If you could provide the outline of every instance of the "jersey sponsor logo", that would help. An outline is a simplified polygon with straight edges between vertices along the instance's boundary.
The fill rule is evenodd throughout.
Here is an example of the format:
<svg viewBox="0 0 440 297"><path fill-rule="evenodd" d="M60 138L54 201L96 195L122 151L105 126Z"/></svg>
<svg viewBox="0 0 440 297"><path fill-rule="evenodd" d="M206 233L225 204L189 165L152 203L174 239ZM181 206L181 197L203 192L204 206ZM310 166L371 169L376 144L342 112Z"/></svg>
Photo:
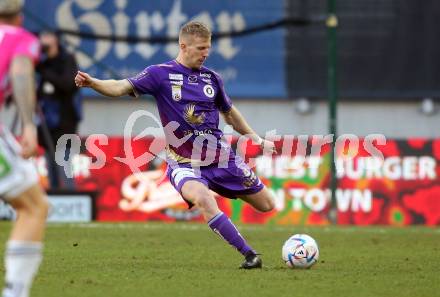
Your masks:
<svg viewBox="0 0 440 297"><path fill-rule="evenodd" d="M173 85L171 86L172 90L172 99L175 101L180 101L182 99L181 86L179 85Z"/></svg>
<svg viewBox="0 0 440 297"><path fill-rule="evenodd" d="M191 84L198 84L197 81L197 76L195 75L189 75L188 78L188 83Z"/></svg>
<svg viewBox="0 0 440 297"><path fill-rule="evenodd" d="M211 79L202 78L201 80L206 83L208 84L212 84L212 83Z"/></svg>
<svg viewBox="0 0 440 297"><path fill-rule="evenodd" d="M200 73L200 76L204 78L211 78L211 74L209 73Z"/></svg>
<svg viewBox="0 0 440 297"><path fill-rule="evenodd" d="M203 89L204 94L209 98L213 98L215 94L214 88L210 85L208 84L204 86Z"/></svg>
<svg viewBox="0 0 440 297"><path fill-rule="evenodd" d="M185 136L188 135L202 136L205 135L212 135L213 133L214 132L210 129L205 129L203 130L184 130L184 134Z"/></svg>
<svg viewBox="0 0 440 297"><path fill-rule="evenodd" d="M173 85L182 86L183 85L183 81L170 81L170 84Z"/></svg>
<svg viewBox="0 0 440 297"><path fill-rule="evenodd" d="M183 80L183 74L181 74L169 73L169 79L172 80Z"/></svg>

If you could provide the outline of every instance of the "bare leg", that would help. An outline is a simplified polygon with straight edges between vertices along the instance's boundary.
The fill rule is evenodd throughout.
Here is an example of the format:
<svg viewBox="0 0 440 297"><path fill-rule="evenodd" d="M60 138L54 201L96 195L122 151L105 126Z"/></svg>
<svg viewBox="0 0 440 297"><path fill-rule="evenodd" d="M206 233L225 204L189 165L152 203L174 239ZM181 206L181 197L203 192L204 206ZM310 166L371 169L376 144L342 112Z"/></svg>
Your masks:
<svg viewBox="0 0 440 297"><path fill-rule="evenodd" d="M202 213L204 218L207 222L215 216L220 213L220 209L219 209L216 201L213 195L207 187L206 185L196 180L190 180L185 182L181 189L183 197L187 200L195 204Z"/></svg>
<svg viewBox="0 0 440 297"><path fill-rule="evenodd" d="M48 205L46 197L38 185L33 185L28 189L17 197L10 199L10 203L17 213L17 219L12 229L10 237L6 247L5 260L6 275L5 280L6 286L3 292L3 297L28 297L30 289L33 279L37 272L42 259L42 243L48 209Z"/></svg>
<svg viewBox="0 0 440 297"><path fill-rule="evenodd" d="M262 212L267 212L273 210L274 206L274 199L265 186L262 190L257 193L248 195L244 195L244 196L239 198L253 206L256 209Z"/></svg>
<svg viewBox="0 0 440 297"><path fill-rule="evenodd" d="M38 185L34 185L23 193L18 197L10 200L10 204L17 211L17 219L13 227L9 240L40 242L43 240L45 226L48 210L48 204L46 196Z"/></svg>

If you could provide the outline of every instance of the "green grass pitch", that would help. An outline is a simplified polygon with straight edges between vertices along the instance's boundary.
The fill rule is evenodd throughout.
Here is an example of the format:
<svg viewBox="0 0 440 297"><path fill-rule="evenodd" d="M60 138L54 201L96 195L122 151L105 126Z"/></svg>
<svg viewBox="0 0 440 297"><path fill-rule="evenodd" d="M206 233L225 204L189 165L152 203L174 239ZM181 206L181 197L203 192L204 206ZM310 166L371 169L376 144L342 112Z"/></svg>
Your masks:
<svg viewBox="0 0 440 297"><path fill-rule="evenodd" d="M241 232L252 246L262 254L264 265L263 270L245 271L237 269L243 258L204 224L182 223L168 224L145 222L147 223L119 224L95 223L91 224L48 224L44 254L45 258L32 290L32 297L77 297L98 296L111 297L166 296L181 297L240 296L326 296L423 297L440 296L440 229L419 227L398 228L378 227L319 227L239 226ZM284 241L295 233L307 233L316 239L320 247L320 258L318 263L309 270L289 270L281 260L281 247ZM0 221L0 238L4 243L10 230L10 223ZM4 267L2 262L0 285L3 286ZM4 246L2 242L0 251L3 255Z"/></svg>

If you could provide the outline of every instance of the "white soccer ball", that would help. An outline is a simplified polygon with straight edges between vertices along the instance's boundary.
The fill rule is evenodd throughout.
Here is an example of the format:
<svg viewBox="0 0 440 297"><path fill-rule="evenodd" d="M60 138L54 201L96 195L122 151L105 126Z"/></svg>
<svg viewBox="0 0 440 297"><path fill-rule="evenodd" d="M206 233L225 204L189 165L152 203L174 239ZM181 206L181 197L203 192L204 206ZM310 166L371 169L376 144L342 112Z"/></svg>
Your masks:
<svg viewBox="0 0 440 297"><path fill-rule="evenodd" d="M316 242L311 236L304 234L295 234L288 239L284 244L282 248L282 258L287 266L291 268L309 268L317 262L319 258L319 250L318 246Z"/></svg>

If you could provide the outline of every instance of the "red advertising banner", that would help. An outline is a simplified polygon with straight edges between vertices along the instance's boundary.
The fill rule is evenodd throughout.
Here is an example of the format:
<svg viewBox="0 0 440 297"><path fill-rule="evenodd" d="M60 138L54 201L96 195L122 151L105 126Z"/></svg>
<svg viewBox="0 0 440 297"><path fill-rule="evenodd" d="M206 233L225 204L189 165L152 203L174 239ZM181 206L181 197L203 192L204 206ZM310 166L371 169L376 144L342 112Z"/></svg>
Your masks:
<svg viewBox="0 0 440 297"><path fill-rule="evenodd" d="M334 204L337 208L337 224L371 225L375 224L403 226L413 224L440 225L440 186L438 161L440 157L440 140L408 139L410 140L387 140L386 145L375 144L369 147L363 139L355 146L345 142L337 144L337 159L336 164L338 180ZM100 145L98 141L90 140L88 150L73 158L73 169L78 191L98 191L96 219L102 221L147 221L151 220L172 221L184 220L203 221L198 209L188 210L186 204L172 186L166 176L166 165L162 158L156 157L151 161L141 166L139 172L133 172L128 163L150 156L149 150L158 152L164 145L163 140L143 139L125 143L123 138L114 137ZM237 150L244 153L247 161L254 169L263 182L272 192L275 198L275 209L267 213L260 213L239 199L233 200L217 196L220 208L236 222L264 224L279 224L324 225L329 224L328 215L331 204L329 185L330 179L330 163L329 144L324 144L317 154L311 145L316 141L310 138L305 144L296 139L285 139L276 142L279 154L271 156L263 155L260 148L247 142L241 143L235 140L234 145ZM43 159L39 159L42 182L48 184L45 180ZM131 148L132 156L126 156L127 144ZM105 160L103 168L98 167L98 159Z"/></svg>

